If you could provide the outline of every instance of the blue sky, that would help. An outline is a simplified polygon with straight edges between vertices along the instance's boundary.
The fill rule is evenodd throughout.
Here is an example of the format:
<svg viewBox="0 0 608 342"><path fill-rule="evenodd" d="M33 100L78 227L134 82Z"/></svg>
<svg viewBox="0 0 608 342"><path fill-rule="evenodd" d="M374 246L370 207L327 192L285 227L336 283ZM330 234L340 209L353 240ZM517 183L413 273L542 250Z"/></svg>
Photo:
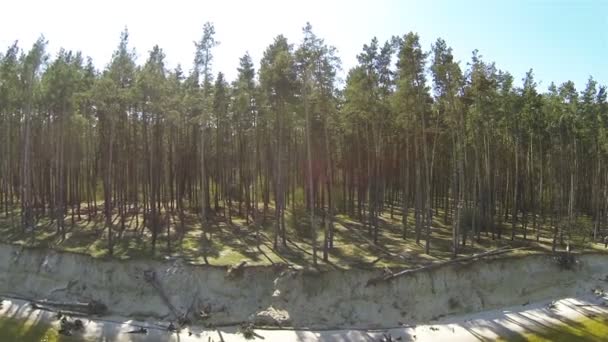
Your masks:
<svg viewBox="0 0 608 342"><path fill-rule="evenodd" d="M230 80L235 76L239 57L248 50L257 64L265 48L277 34L284 34L293 44L301 41L301 28L310 20L316 33L338 49L345 71L356 64L356 57L362 46L376 36L382 41L412 31L418 32L426 50L440 36L453 48L456 57L465 68L473 49L478 49L486 61L495 61L498 68L511 72L518 84L528 69L533 68L541 89L545 90L551 81L558 83L572 79L581 90L591 75L602 84L608 84L608 0L575 0L455 1L442 0L410 1L387 0L359 1L302 0L298 1L260 0L188 1L66 0L44 1L20 0L3 4L3 10L0 14L0 49L4 49L16 38L27 49L42 32L50 42L49 49L53 54L61 47L80 51L92 57L100 69L108 63L123 28L128 25L132 43L138 54L138 62L142 63L151 47L157 43L165 50L170 68L180 62L186 70L190 68L194 50L193 41L200 38L204 21L214 22L221 45L215 49L214 71L223 71Z"/></svg>

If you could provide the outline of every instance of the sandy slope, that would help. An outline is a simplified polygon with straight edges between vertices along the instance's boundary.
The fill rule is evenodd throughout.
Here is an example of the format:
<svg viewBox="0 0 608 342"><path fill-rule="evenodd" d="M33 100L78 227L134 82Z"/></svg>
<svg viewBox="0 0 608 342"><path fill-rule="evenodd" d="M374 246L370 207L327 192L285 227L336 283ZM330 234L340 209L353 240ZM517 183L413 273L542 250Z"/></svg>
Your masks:
<svg viewBox="0 0 608 342"><path fill-rule="evenodd" d="M562 270L551 255L537 255L522 257L504 257L446 266L397 278L392 281L367 286L368 281L382 275L382 270L366 270L360 269L319 271L282 267L247 267L239 274L231 276L224 267L194 266L177 261L165 262L146 260L115 261L94 259L88 256L38 249L28 249L0 244L0 296L67 302L85 302L96 300L105 304L113 315L125 317L157 318L162 320L175 319L166 302L145 279L146 271L154 273L168 300L179 313L205 311L209 313L208 323L218 326L254 320L258 325L301 327L316 329L341 328L380 329L408 324L418 324L444 317L484 311L555 298L578 297L589 293L593 287L608 285L603 281L608 275L608 255L590 254L577 257L578 263L570 270Z"/></svg>
<svg viewBox="0 0 608 342"><path fill-rule="evenodd" d="M527 328L554 324L560 319L578 319L589 307L576 306L599 299L592 294L593 289L608 288L608 256L604 254L577 255L575 264L566 270L550 255L496 258L456 264L410 274L378 285L367 286L369 280L382 275L382 270L337 270L319 271L289 268L285 266L244 268L241 273L231 274L224 267L194 266L178 261L164 262L144 260L117 261L95 259L87 256L41 249L26 249L0 243L0 297L58 301L70 303L97 300L108 306L108 319L123 323L92 321L86 323L86 335L97 341L210 341L240 341L243 337L236 333L236 327L207 331L195 329L172 335L165 330L169 320L175 319L167 302L179 313L206 311L210 316L205 322L214 326L226 326L230 323L253 321L259 325L305 327L299 330L260 330L256 332L267 341L379 341L384 332L406 340L455 341L476 341L480 338L492 340L499 336L520 333ZM12 300L4 304L1 315L57 324L53 314L32 310L22 301ZM135 329L134 323L150 328L147 336L124 334ZM145 279L150 272L154 275L165 297ZM546 309L547 300L562 298L555 310ZM146 322L127 321L125 317L142 317ZM461 316L474 312L484 312L473 316ZM332 328L343 330L320 330Z"/></svg>

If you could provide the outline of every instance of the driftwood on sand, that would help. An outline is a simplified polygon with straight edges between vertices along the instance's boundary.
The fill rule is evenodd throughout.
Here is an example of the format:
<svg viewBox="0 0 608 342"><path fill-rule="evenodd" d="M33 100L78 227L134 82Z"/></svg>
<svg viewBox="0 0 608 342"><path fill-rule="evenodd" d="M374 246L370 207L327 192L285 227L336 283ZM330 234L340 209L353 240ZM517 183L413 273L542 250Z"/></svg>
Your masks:
<svg viewBox="0 0 608 342"><path fill-rule="evenodd" d="M32 306L37 307L42 309L49 308L47 309L67 310L85 314L94 315L104 315L108 310L106 305L98 301L93 300L89 302L66 302L48 301L45 300L41 301L32 301Z"/></svg>

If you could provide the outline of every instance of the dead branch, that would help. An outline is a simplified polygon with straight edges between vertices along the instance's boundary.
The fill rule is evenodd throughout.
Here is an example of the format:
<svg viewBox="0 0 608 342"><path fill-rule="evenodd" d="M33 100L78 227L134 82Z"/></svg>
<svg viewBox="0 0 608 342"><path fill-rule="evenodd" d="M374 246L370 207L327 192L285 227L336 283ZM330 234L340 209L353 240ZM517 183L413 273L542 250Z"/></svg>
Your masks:
<svg viewBox="0 0 608 342"><path fill-rule="evenodd" d="M49 309L45 311L68 310L84 314L93 315L102 315L107 313L107 306L101 302L93 300L93 301L84 303L78 302L70 302L42 301L31 301L33 307L43 309Z"/></svg>
<svg viewBox="0 0 608 342"><path fill-rule="evenodd" d="M174 314L175 319L179 319L181 316L177 310L172 304L162 288L158 280L154 271L149 270L144 272L144 280L150 284L154 288L170 310Z"/></svg>
<svg viewBox="0 0 608 342"><path fill-rule="evenodd" d="M239 263L230 267L227 271L226 276L226 277L230 278L234 278L242 275L245 267L247 264L247 262L248 261L244 260Z"/></svg>
<svg viewBox="0 0 608 342"><path fill-rule="evenodd" d="M527 248L528 247L514 248L502 247L497 249L465 257L450 260L442 262L435 263L425 266L403 270L399 272L390 274L386 274L380 277L370 279L367 283L366 286L374 285L381 282L389 281L398 277L418 272L425 271L431 269L438 268L446 265L458 263L466 261L476 260L485 257L497 255L506 253L511 252L515 250Z"/></svg>

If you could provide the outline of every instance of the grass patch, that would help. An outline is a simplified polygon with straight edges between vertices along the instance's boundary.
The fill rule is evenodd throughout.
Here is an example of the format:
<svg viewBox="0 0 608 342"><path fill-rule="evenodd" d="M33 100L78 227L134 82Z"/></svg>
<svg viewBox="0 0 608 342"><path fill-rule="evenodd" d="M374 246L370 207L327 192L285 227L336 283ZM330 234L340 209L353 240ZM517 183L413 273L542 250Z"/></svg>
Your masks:
<svg viewBox="0 0 608 342"><path fill-rule="evenodd" d="M275 248L274 243L274 209L271 205L263 223L257 229L251 221L238 216L238 210L233 207L231 223L223 216L225 212L221 210L203 227L196 212L187 212L183 218L183 224L177 213L163 213L163 225L159 231L155 249L152 253L151 229L143 226L143 215L128 214L123 223L117 213L113 216L114 250L112 257L121 260L136 259L161 260L178 257L195 264L234 265L245 259L249 265L268 265L284 263L306 266L312 266L312 241L309 216L304 206L296 206L296 211L286 210L285 217L287 240L284 245L280 237ZM433 217L429 254L425 253L426 232L422 230L420 242L416 241L414 210L405 220L408 224L407 239L403 238L403 223L400 207L391 208L387 205L379 217L379 229L378 242L374 243L363 220L341 213L335 214L334 229L334 244L327 262L322 262L322 250L325 227L320 216L315 219L317 226L318 259L322 267L334 268L369 267L388 267L401 268L447 260L452 256L452 226L450 220L445 220L445 213L439 209ZM65 216L66 238L57 232L57 225L46 216L39 217L34 232L23 232L20 224L19 209L15 208L9 216L0 213L0 241L20 245L55 249L90 255L97 258L108 258L108 232L101 211L96 214L84 211L72 219L71 213ZM473 218L480 229L479 240L474 232L469 232L465 247L460 243L459 255L465 256L505 246L529 248L515 252L521 254L551 252L553 232L550 226L539 224L539 242L528 218L527 239L523 240L523 228L520 222L516 227L515 241L510 240L511 230L510 222L495 223L502 231L502 240L492 236L486 223L475 212L471 211L463 214L463 227L472 225ZM580 217L572 226L569 242L575 251L605 251L602 244L591 242L588 217ZM558 249L564 249L565 245L558 244ZM166 223L169 225L169 240Z"/></svg>
<svg viewBox="0 0 608 342"><path fill-rule="evenodd" d="M59 335L56 329L53 328L50 324L39 322L32 323L24 319L18 319L7 317L0 317L0 341L40 342L64 342L79 341L80 339L74 337L70 337Z"/></svg>
<svg viewBox="0 0 608 342"><path fill-rule="evenodd" d="M549 326L540 328L520 334L514 334L510 336L501 337L498 341L502 341L555 342L572 342L570 341L586 342L605 341L608 335L608 318L586 318L579 320L553 326Z"/></svg>

